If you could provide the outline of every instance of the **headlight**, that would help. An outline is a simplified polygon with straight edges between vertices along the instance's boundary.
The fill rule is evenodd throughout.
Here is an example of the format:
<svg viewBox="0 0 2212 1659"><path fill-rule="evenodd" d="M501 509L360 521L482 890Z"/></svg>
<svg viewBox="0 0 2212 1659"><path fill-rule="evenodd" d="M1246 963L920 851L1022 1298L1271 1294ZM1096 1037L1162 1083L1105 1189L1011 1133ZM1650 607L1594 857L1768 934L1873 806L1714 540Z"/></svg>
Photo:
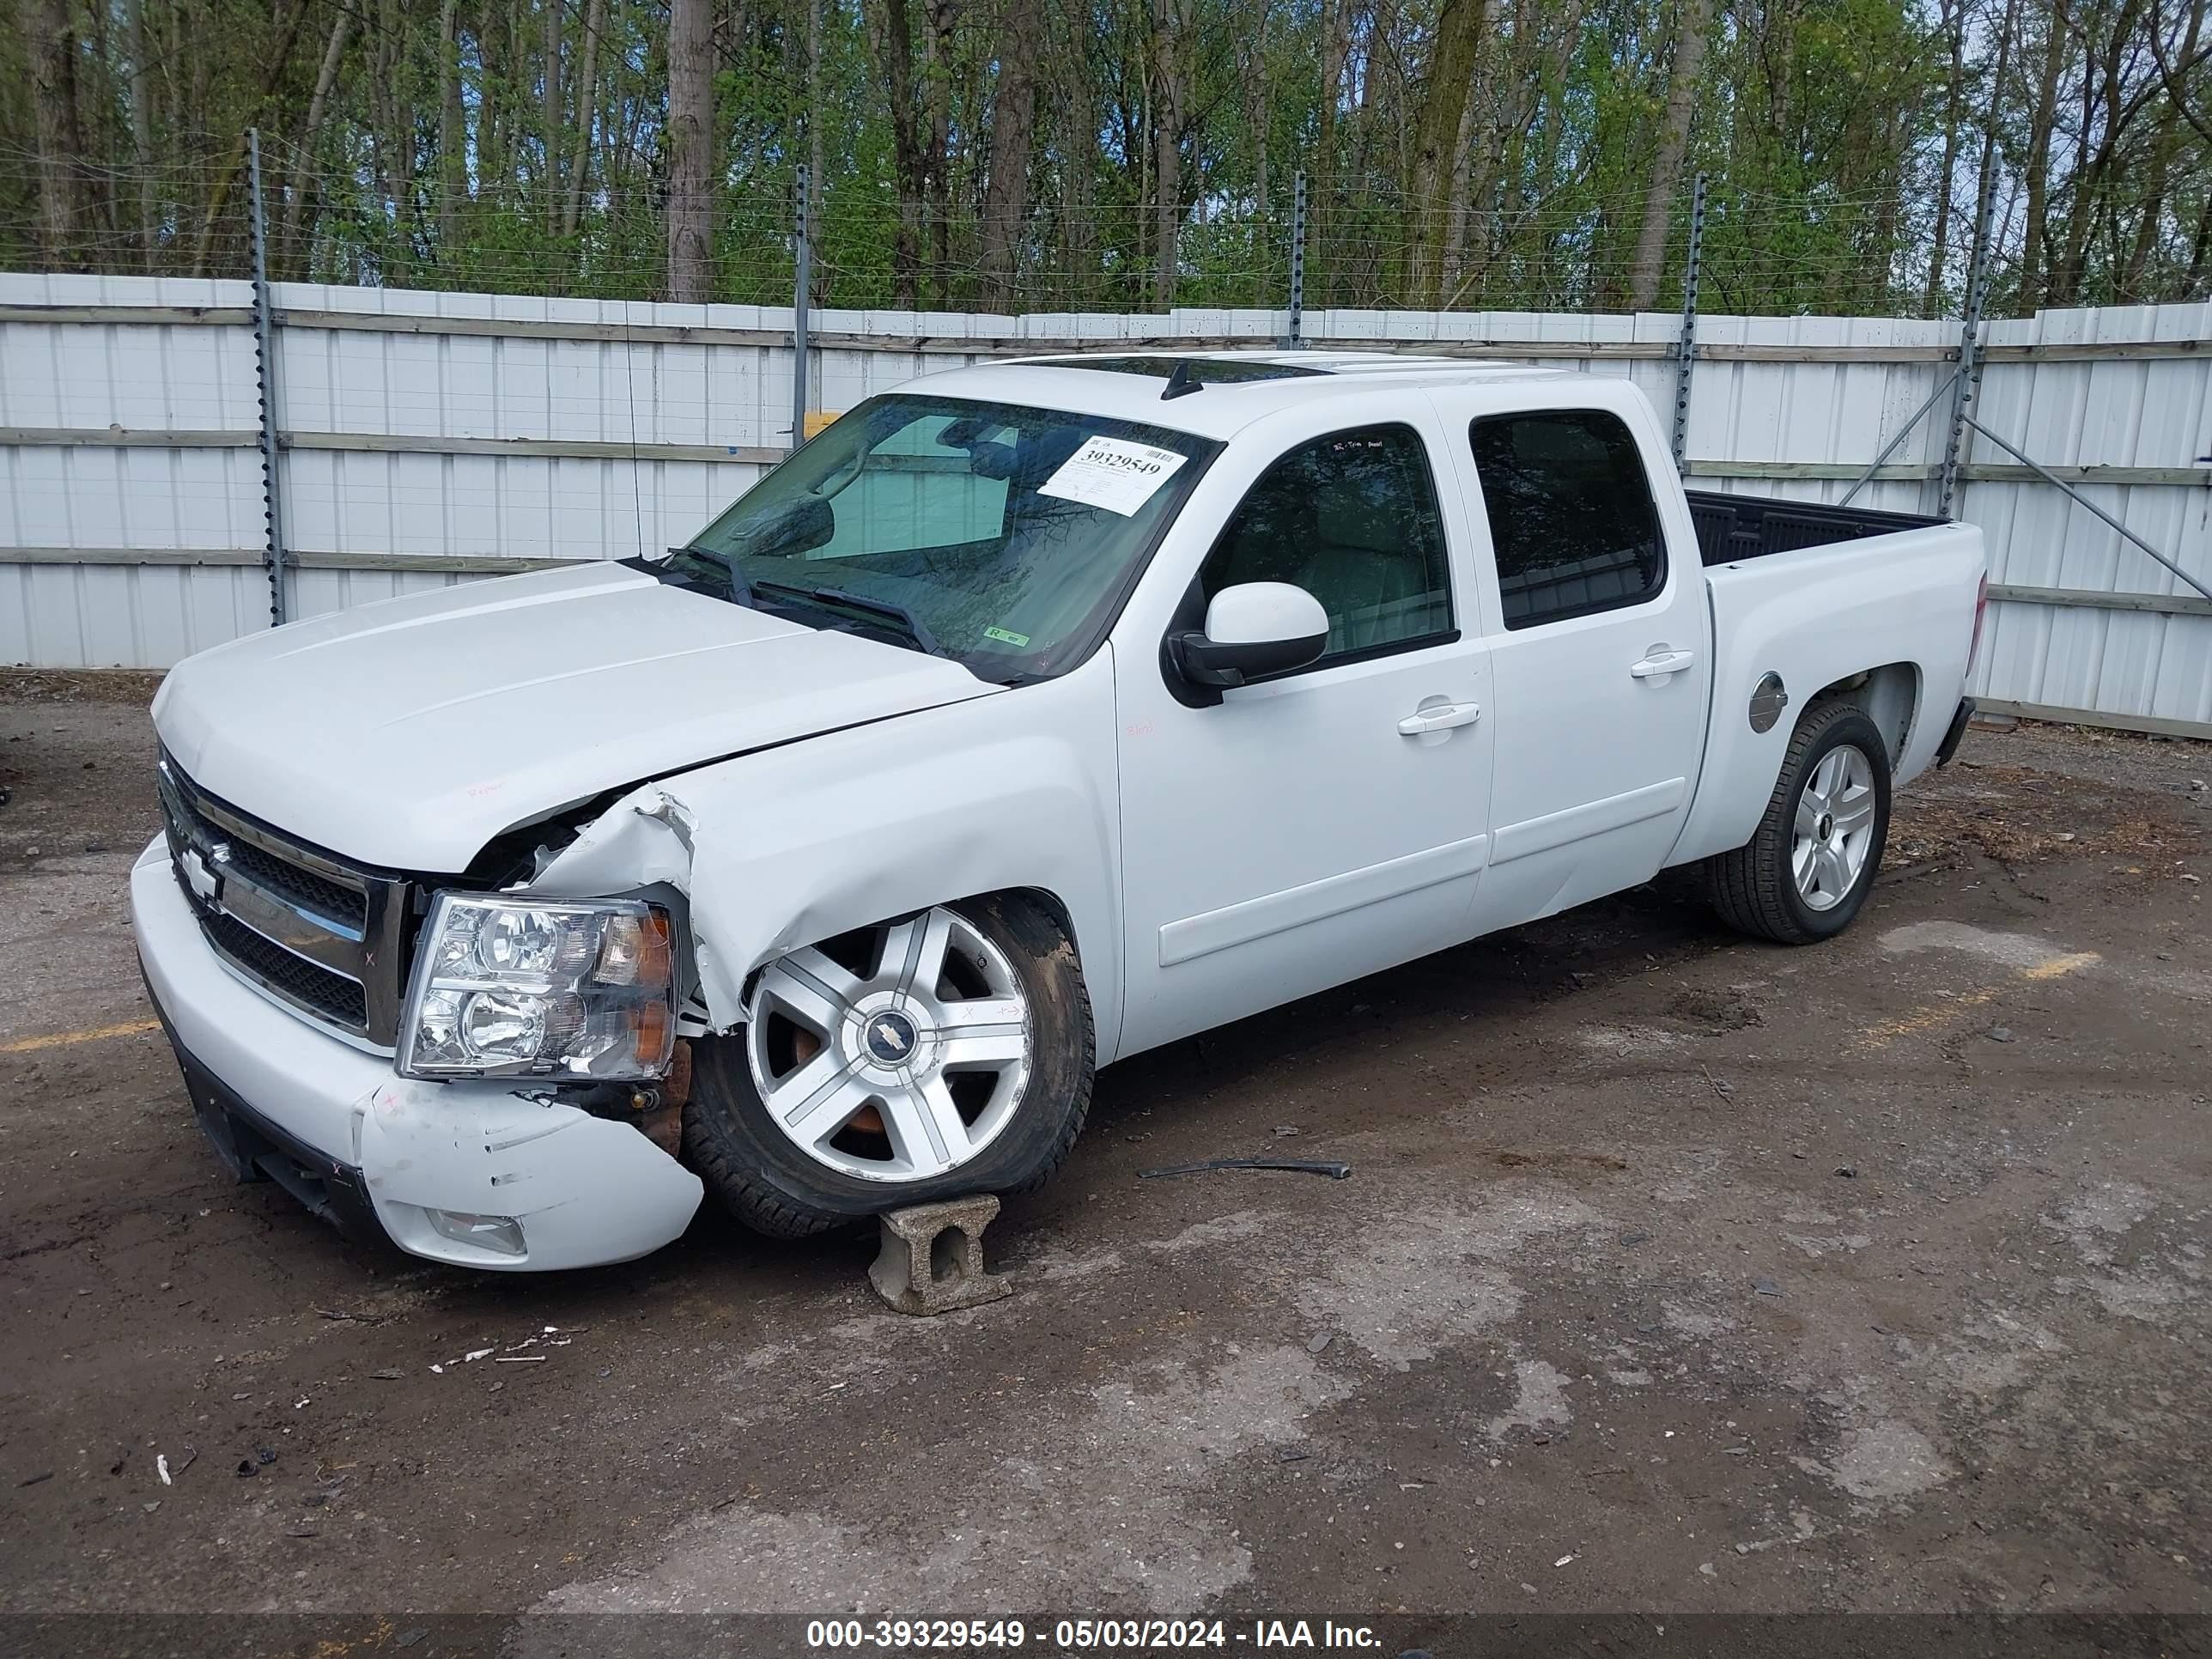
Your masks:
<svg viewBox="0 0 2212 1659"><path fill-rule="evenodd" d="M441 893L434 902L412 977L397 1065L401 1074L426 1078L551 1074L595 1080L659 1077L669 1065L674 1044L674 970L668 912L641 900L550 902Z"/></svg>

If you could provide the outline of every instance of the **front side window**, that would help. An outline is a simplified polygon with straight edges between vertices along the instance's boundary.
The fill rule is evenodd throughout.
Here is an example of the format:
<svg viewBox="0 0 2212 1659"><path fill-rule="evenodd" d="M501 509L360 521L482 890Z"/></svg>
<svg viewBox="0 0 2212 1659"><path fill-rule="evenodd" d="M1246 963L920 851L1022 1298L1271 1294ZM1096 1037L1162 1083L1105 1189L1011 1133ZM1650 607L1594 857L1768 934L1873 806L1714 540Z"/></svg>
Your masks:
<svg viewBox="0 0 2212 1659"><path fill-rule="evenodd" d="M1218 445L1182 432L1078 414L916 394L872 398L843 416L774 470L661 568L674 579L816 625L866 633L960 659L983 678L1006 680L1047 676L1073 665L1100 634Z"/></svg>
<svg viewBox="0 0 2212 1659"><path fill-rule="evenodd" d="M1639 603L1660 592L1665 581L1664 547L1654 502L1635 440L1620 417L1601 410L1556 410L1485 417L1473 422L1470 440L1494 548L1504 624L1510 630Z"/></svg>
<svg viewBox="0 0 2212 1659"><path fill-rule="evenodd" d="M1425 447L1413 428L1392 424L1331 434L1294 448L1271 465L1240 504L1202 568L1200 581L1208 601L1224 587L1254 581L1283 581L1303 587L1321 601L1331 624L1328 646L1317 665L1450 637L1453 623L1444 536Z"/></svg>

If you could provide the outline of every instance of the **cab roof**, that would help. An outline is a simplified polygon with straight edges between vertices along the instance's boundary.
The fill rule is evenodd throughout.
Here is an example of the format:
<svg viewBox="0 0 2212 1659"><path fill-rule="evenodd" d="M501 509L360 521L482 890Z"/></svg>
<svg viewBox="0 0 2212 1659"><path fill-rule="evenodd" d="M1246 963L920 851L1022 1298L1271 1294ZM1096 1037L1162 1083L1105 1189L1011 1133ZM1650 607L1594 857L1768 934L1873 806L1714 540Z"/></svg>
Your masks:
<svg viewBox="0 0 2212 1659"><path fill-rule="evenodd" d="M1480 381L1552 380L1571 372L1499 362L1409 352L1257 349L1202 351L1123 348L1117 349L1003 359L926 377L918 386L943 395L1099 415L1224 440L1265 416L1312 400L1341 394L1352 380L1363 390L1396 386L1410 390Z"/></svg>

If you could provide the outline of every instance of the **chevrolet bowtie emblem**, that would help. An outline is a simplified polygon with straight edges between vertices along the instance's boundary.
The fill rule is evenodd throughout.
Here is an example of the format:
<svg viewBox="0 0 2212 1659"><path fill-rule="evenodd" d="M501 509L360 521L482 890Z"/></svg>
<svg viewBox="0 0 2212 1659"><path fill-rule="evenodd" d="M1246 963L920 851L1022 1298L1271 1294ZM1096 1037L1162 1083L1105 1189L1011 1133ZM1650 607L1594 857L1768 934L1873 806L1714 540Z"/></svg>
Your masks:
<svg viewBox="0 0 2212 1659"><path fill-rule="evenodd" d="M179 861L187 883L195 895L204 902L213 904L216 900L222 887L221 866L228 862L229 850L227 845L217 844L204 859L197 848L186 848Z"/></svg>

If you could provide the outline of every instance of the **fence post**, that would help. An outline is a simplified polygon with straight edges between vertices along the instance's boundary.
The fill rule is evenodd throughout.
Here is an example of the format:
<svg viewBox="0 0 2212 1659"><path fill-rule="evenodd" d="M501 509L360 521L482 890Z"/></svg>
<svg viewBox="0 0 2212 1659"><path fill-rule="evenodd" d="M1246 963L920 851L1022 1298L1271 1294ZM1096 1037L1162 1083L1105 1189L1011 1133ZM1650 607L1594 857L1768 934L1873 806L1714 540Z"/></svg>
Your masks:
<svg viewBox="0 0 2212 1659"><path fill-rule="evenodd" d="M1696 349L1695 338L1703 233L1707 199L1708 175L1701 170L1695 177L1683 286L1683 311L1676 351L1676 382L1670 447L1679 475L1686 477L1686 431Z"/></svg>
<svg viewBox="0 0 2212 1659"><path fill-rule="evenodd" d="M1288 349L1301 349L1304 343L1302 337L1307 211L1307 179L1302 168L1294 176L1286 332L1281 343Z"/></svg>
<svg viewBox="0 0 2212 1659"><path fill-rule="evenodd" d="M267 231L258 131L248 130L248 173L260 447L263 465L266 537L265 560L270 584L272 626L280 626L287 621L288 606L285 580L286 553L283 536L272 319L267 270Z"/></svg>
<svg viewBox="0 0 2212 1659"><path fill-rule="evenodd" d="M1941 474L1936 516L1949 519L1958 489L1966 432L1979 381L1978 331L1987 286L1992 216L1996 192L1993 181L1986 176L1982 181L1965 301L1958 368L1953 385L1953 401Z"/></svg>
<svg viewBox="0 0 2212 1659"><path fill-rule="evenodd" d="M792 399L791 449L795 450L805 441L805 418L809 399L809 313L811 279L811 236L808 167L803 162L795 168L795 277Z"/></svg>

